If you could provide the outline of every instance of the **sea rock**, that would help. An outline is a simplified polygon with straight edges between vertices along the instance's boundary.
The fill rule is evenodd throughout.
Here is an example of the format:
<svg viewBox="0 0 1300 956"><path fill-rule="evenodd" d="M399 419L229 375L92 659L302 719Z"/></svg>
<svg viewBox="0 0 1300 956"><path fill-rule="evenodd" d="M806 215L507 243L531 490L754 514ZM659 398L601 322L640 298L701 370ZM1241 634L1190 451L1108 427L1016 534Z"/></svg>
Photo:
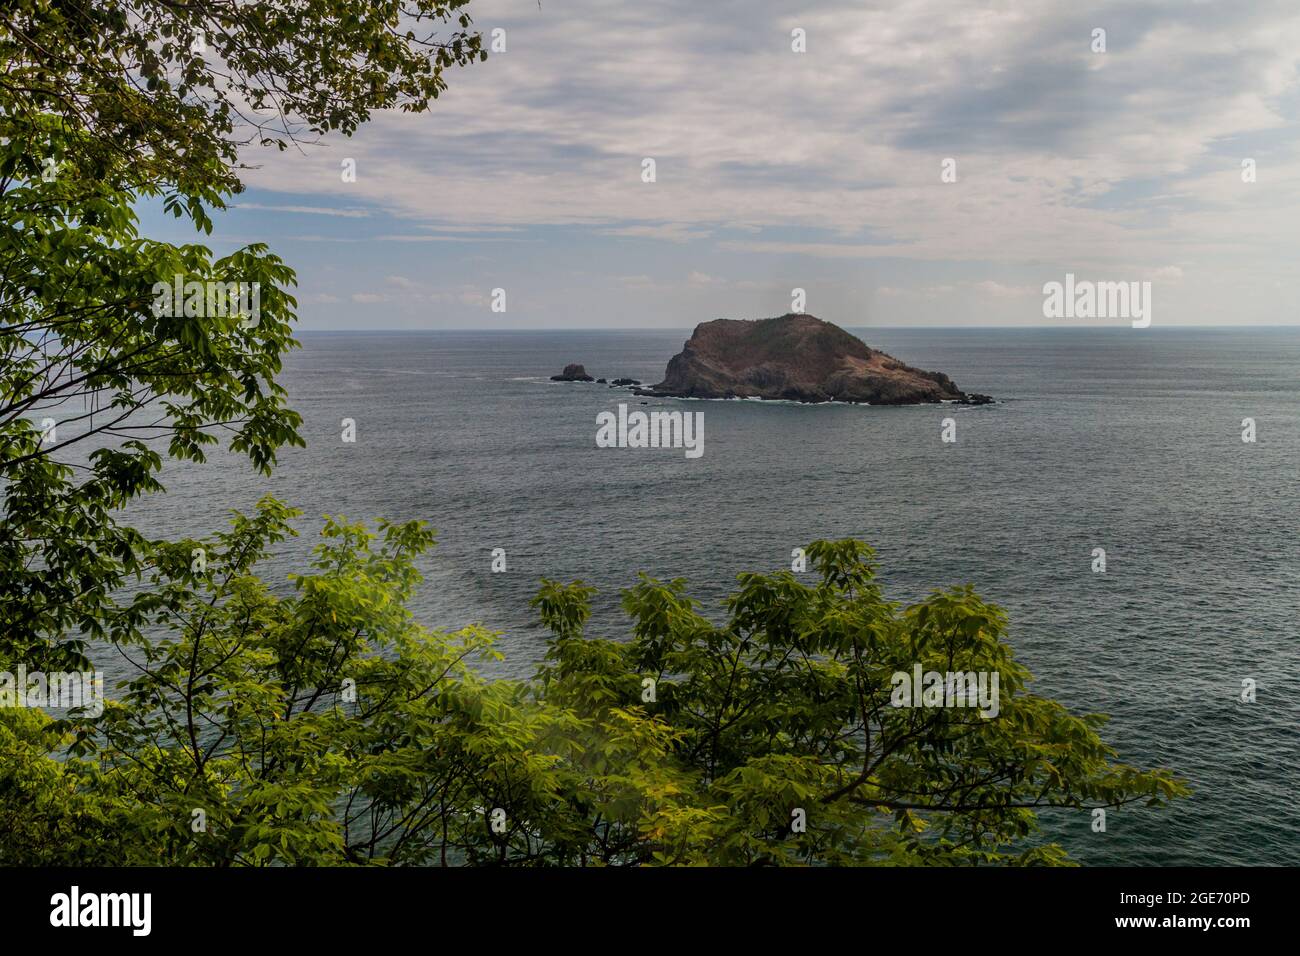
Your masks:
<svg viewBox="0 0 1300 956"><path fill-rule="evenodd" d="M617 378L612 381L611 386L637 386L642 385L640 381L630 378Z"/></svg>
<svg viewBox="0 0 1300 956"><path fill-rule="evenodd" d="M913 368L885 353L871 348L836 325L807 314L788 314L780 317L758 320L715 320L699 324L681 352L669 361L664 381L636 393L661 397L726 398L754 398L808 402L837 401L889 405L947 402L982 404L993 401L989 396L963 393L946 374Z"/></svg>
<svg viewBox="0 0 1300 956"><path fill-rule="evenodd" d="M572 363L565 366L563 372L559 375L550 376L552 381L580 382L593 382L593 377L587 374L583 365L581 364Z"/></svg>

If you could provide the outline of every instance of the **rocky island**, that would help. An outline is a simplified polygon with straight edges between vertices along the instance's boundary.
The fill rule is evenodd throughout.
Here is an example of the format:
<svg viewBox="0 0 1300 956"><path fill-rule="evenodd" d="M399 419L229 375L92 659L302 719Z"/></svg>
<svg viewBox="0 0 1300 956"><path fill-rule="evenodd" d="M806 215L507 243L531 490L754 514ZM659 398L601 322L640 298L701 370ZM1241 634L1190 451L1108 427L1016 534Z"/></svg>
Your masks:
<svg viewBox="0 0 1300 956"><path fill-rule="evenodd" d="M549 380L560 382L593 382L593 376L587 373L583 364L571 363L565 366L561 374L551 376ZM594 380L598 384L606 384L610 387L633 387L642 385L639 380L624 377L616 378L611 382L603 377Z"/></svg>
<svg viewBox="0 0 1300 956"><path fill-rule="evenodd" d="M663 382L636 392L657 397L724 398L754 398L808 402L834 401L886 405L952 402L983 405L994 401L990 396L960 391L946 374L913 368L885 353L871 348L838 326L806 314L788 314L781 317L757 320L715 320L698 324L683 350L669 361Z"/></svg>
<svg viewBox="0 0 1300 956"><path fill-rule="evenodd" d="M584 365L580 364L572 363L566 365L561 374L551 376L551 381L576 382L593 382L593 377L586 373Z"/></svg>

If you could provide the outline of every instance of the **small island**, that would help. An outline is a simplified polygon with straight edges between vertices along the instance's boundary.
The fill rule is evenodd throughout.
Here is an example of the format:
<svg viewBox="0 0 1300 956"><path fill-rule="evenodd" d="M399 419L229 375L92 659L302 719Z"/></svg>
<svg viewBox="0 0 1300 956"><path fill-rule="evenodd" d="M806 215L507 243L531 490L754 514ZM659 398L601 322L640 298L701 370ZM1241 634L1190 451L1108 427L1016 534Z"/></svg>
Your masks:
<svg viewBox="0 0 1300 956"><path fill-rule="evenodd" d="M586 373L584 365L580 364L572 363L566 365L561 374L551 376L551 381L574 382L593 382L593 377Z"/></svg>
<svg viewBox="0 0 1300 956"><path fill-rule="evenodd" d="M583 364L571 363L565 366L561 374L551 376L549 380L559 382L593 382L593 376L587 373ZM632 378L622 377L613 379L612 382L603 377L594 380L598 384L606 384L611 388L635 387L641 385L640 381Z"/></svg>
<svg viewBox="0 0 1300 956"><path fill-rule="evenodd" d="M635 392L647 396L714 399L753 398L815 403L832 401L881 405L899 405L947 402L986 405L994 400L986 395L962 392L946 374L917 369L867 345L839 327L808 314L792 314L760 320L719 319L699 324L681 352L669 361L663 382Z"/></svg>

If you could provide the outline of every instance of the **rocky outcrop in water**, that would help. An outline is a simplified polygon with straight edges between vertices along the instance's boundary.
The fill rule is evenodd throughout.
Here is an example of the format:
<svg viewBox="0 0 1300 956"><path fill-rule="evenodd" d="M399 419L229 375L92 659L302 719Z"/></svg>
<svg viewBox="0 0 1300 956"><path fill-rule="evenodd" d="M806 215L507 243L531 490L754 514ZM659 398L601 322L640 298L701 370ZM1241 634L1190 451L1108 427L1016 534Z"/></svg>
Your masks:
<svg viewBox="0 0 1300 956"><path fill-rule="evenodd" d="M636 391L640 394L667 397L716 398L755 398L809 402L837 401L887 405L951 402L985 404L993 401L989 396L961 391L946 374L913 368L885 353L871 348L839 327L807 314L788 314L782 317L758 320L716 320L699 324L681 352L670 360L662 383Z"/></svg>
<svg viewBox="0 0 1300 956"><path fill-rule="evenodd" d="M572 363L565 366L562 373L559 375L550 376L552 381L576 382L593 382L593 377L587 374L583 365L581 364Z"/></svg>

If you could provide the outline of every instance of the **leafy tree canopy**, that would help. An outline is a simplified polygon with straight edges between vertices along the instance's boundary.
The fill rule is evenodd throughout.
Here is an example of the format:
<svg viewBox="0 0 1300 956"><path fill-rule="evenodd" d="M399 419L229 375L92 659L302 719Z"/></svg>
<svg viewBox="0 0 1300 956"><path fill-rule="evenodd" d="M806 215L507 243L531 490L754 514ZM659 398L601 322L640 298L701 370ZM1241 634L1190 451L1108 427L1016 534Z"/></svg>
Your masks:
<svg viewBox="0 0 1300 956"><path fill-rule="evenodd" d="M21 839L6 842L8 862L86 861L209 865L318 864L676 865L1063 864L1062 848L1036 839L1036 810L1164 804L1187 791L1170 773L1126 767L1098 737L1102 716L1077 716L1028 690L1029 674L1005 644L1005 615L967 588L947 589L905 609L883 599L867 547L858 541L816 542L808 548L818 579L806 584L789 572L743 575L718 624L701 615L682 581L643 579L623 596L630 632L620 641L586 636L590 588L545 581L534 603L552 635L546 659L532 681L488 681L474 673L473 660L497 657L492 635L475 626L449 635L420 627L404 606L419 578L412 561L433 542L423 524L381 525L376 534L342 520L328 520L310 572L293 578L294 593L276 598L255 575L257 561L290 530L291 512L269 498L213 543L205 572L193 572L191 540L160 552L149 591L113 621L109 633L137 670L100 719L51 720L0 712L0 816ZM890 677L917 664L933 670L997 671L1001 705L995 718L968 708L893 706ZM142 626L167 629L167 641L136 638Z"/></svg>
<svg viewBox="0 0 1300 956"><path fill-rule="evenodd" d="M239 189L240 147L252 143L285 147L308 135L352 131L376 109L424 110L445 86L444 70L484 57L461 0L374 0L360 5L324 0L13 0L0 11L0 505L0 648L50 663L80 661L85 637L99 637L116 592L149 569L142 537L115 516L133 497L157 490L164 456L200 461L223 434L263 472L274 464L279 447L299 443L299 422L275 378L293 341L295 272L260 243L218 258L205 245L161 243L139 235L136 206L148 199L210 233L209 211ZM197 308L159 307L159 287L207 290ZM258 290L254 312L219 308L224 286Z"/></svg>
<svg viewBox="0 0 1300 956"><path fill-rule="evenodd" d="M469 0L367 0L363 3L309 0L11 0L0 13L0 136L22 142L43 117L56 116L64 129L86 134L70 145L66 159L79 168L104 170L119 188L144 184L173 189L181 196L220 205L222 195L238 188L236 169L242 144L263 144L283 149L300 139L334 131L349 135L377 109L425 110L445 87L444 70L486 57L465 9Z"/></svg>

